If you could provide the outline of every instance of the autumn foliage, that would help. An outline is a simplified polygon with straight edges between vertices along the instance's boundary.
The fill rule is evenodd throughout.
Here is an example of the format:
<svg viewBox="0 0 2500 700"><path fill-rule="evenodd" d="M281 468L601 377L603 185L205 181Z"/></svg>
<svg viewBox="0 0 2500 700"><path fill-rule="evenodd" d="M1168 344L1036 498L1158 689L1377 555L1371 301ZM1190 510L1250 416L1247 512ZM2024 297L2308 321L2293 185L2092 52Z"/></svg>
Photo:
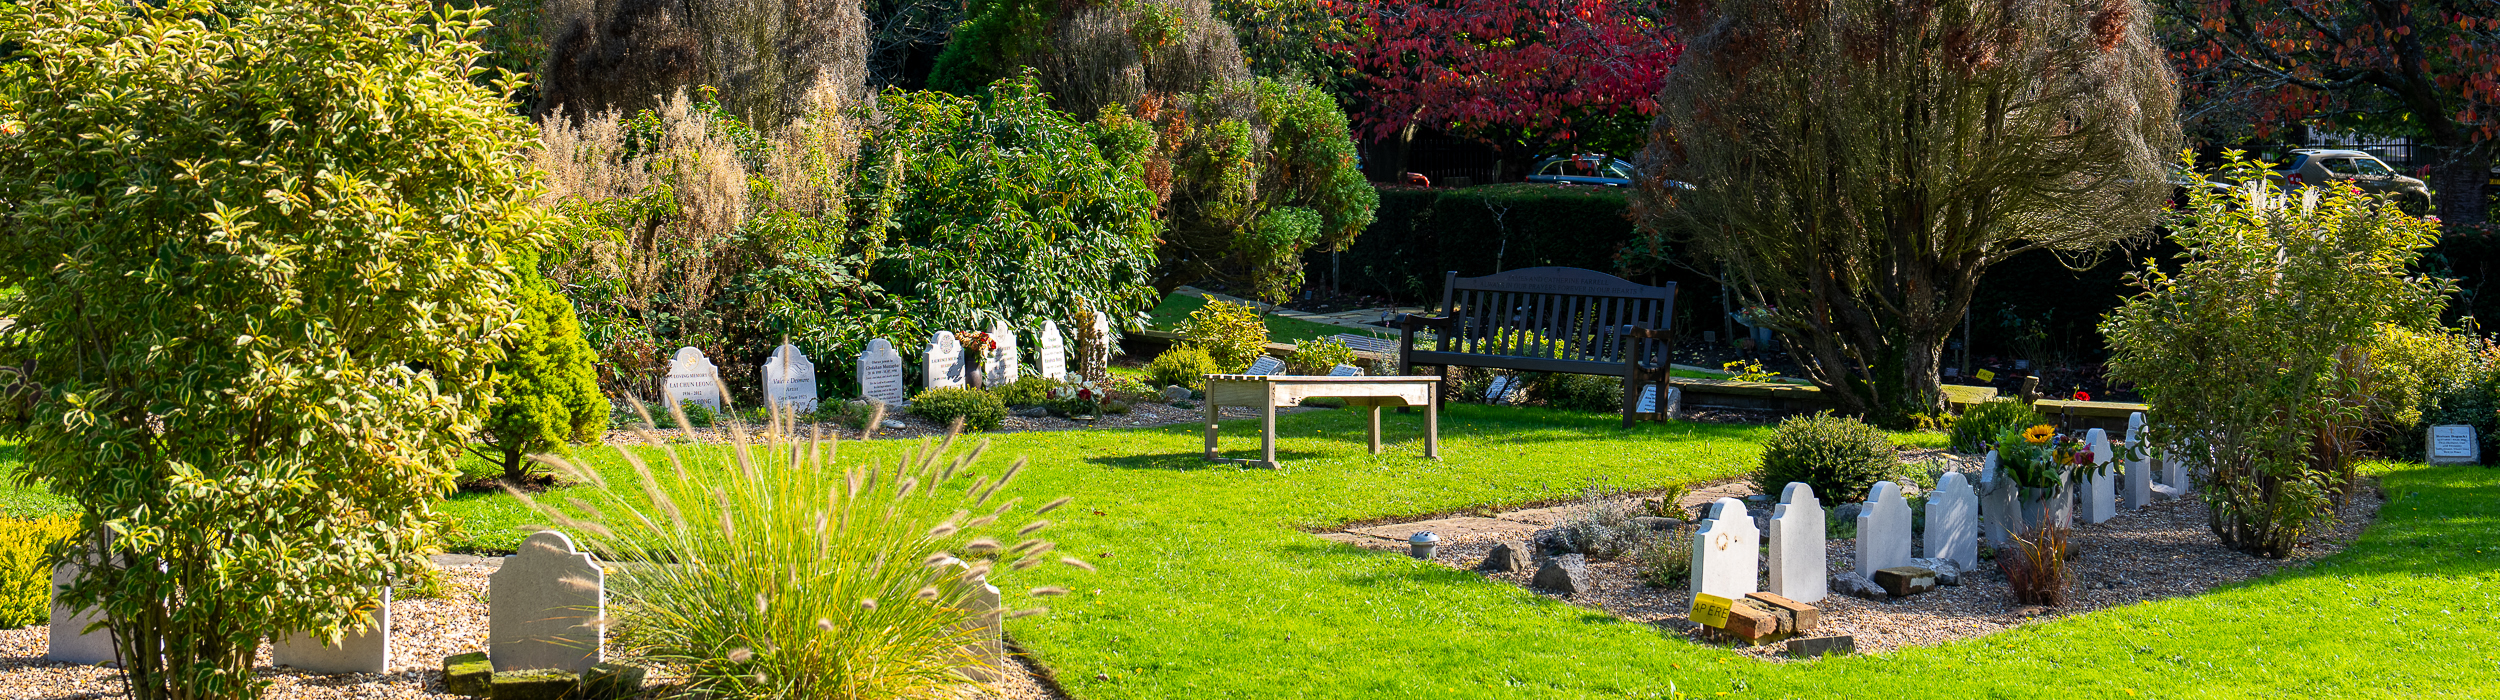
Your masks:
<svg viewBox="0 0 2500 700"><path fill-rule="evenodd" d="M1374 138L1392 136L1412 124L1488 140L1511 138L1549 142L1570 141L1595 118L1653 114L1659 87L1681 51L1664 19L1646 6L1623 0L1331 0L1331 11L1355 25L1354 38L1332 48L1348 56L1359 74L1357 96L1365 103L1355 117L1357 129Z"/></svg>

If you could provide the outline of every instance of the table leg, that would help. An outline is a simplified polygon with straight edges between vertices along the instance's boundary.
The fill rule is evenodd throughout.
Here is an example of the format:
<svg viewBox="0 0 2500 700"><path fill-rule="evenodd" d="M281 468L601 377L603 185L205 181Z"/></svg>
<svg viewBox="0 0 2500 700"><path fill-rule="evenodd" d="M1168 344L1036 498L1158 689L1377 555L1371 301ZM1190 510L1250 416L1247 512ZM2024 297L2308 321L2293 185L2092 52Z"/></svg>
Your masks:
<svg viewBox="0 0 2500 700"><path fill-rule="evenodd" d="M1267 467L1273 468L1277 466L1275 453L1276 431L1276 420L1277 414L1274 401L1263 402L1261 410L1262 444L1262 459Z"/></svg>
<svg viewBox="0 0 2500 700"><path fill-rule="evenodd" d="M1369 408L1369 453L1376 455L1382 452L1382 408L1375 404Z"/></svg>
<svg viewBox="0 0 2500 700"><path fill-rule="evenodd" d="M1438 450L1438 409L1440 402L1436 396L1435 400L1427 403L1426 415L1427 429L1425 452L1427 458L1438 460L1440 456Z"/></svg>
<svg viewBox="0 0 2500 700"><path fill-rule="evenodd" d="M1205 443L1203 459L1211 461L1218 458L1217 448L1219 408L1214 402L1210 401L1204 404L1205 415L1204 436Z"/></svg>

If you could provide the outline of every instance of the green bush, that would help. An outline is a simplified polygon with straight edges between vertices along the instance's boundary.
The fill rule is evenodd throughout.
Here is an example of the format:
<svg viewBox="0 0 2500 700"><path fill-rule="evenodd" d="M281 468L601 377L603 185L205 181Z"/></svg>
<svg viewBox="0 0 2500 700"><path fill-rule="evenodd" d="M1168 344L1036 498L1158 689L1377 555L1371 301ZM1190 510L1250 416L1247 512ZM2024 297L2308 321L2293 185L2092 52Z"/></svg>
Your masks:
<svg viewBox="0 0 2500 700"><path fill-rule="evenodd" d="M1765 445L1760 468L1751 477L1759 493L1778 493L1791 481L1809 484L1819 498L1832 503L1862 501L1872 484L1892 478L1902 470L1894 448L1879 430L1855 418L1834 416L1829 411L1813 415L1792 417L1783 421Z"/></svg>
<svg viewBox="0 0 2500 700"><path fill-rule="evenodd" d="M1618 413L1622 410L1623 378L1609 376L1557 373L1545 373L1527 379L1528 394L1535 401L1547 407L1565 410L1612 413Z"/></svg>
<svg viewBox="0 0 2500 700"><path fill-rule="evenodd" d="M721 413L704 404L691 401L681 401L679 407L685 427L700 428L709 428L719 421Z"/></svg>
<svg viewBox="0 0 2500 700"><path fill-rule="evenodd" d="M520 265L521 280L514 286L523 329L506 340L504 358L493 367L489 380L498 400L489 413L479 439L469 447L472 452L499 465L507 483L521 484L528 466L525 455L553 451L565 445L599 440L612 407L600 390L594 366L598 359L584 340L572 305L536 274L534 261Z"/></svg>
<svg viewBox="0 0 2500 700"><path fill-rule="evenodd" d="M1971 406L1952 421L1950 432L1950 445L1953 450L1964 453L1984 453L2008 427L2027 427L2040 423L2040 415L2029 405L2014 398L2000 398Z"/></svg>
<svg viewBox="0 0 2500 700"><path fill-rule="evenodd" d="M926 391L914 396L909 410L913 414L940 424L948 424L960 417L968 430L988 430L997 427L1006 415L1006 404L995 394L983 390L964 387L945 387Z"/></svg>
<svg viewBox="0 0 2500 700"><path fill-rule="evenodd" d="M443 527L437 504L458 473L457 458L484 421L487 372L515 318L508 255L541 247L550 222L531 204L542 192L528 155L537 131L500 95L468 82L484 51L470 39L481 13L401 0L341 0L325 3L70 0L0 4L0 44L13 50L0 74L0 288L16 289L0 306L15 328L0 359L22 373L7 437L22 440L25 478L78 498L82 533L110 522L121 567L92 567L63 593L65 603L109 614L127 692L134 698L243 699L261 691L251 652L263 639L299 631L326 638L363 619L385 583L414 574Z"/></svg>
<svg viewBox="0 0 2500 700"><path fill-rule="evenodd" d="M1182 344L1202 349L1213 361L1219 372L1231 373L1245 370L1261 355L1268 340L1267 328L1258 310L1250 306L1218 300L1210 296L1207 304L1194 311L1178 330Z"/></svg>
<svg viewBox="0 0 2500 700"><path fill-rule="evenodd" d="M682 693L721 700L845 697L902 698L956 697L973 688L955 669L983 661L965 654L966 628L979 623L983 612L965 603L980 590L971 572L983 572L1015 617L1046 612L1034 605L1067 589L1016 580L1032 577L1065 582L1068 569L1092 569L1038 537L1050 513L1067 499L1041 504L1003 497L1023 467L998 465L997 458L964 462L980 450L959 442L925 455L929 469L899 480L873 459L847 465L818 463L823 446L768 437L749 452L650 445L679 469L637 469L638 479L600 481L582 478L581 507L561 509L523 498L550 522L595 521L568 529L587 548L616 561L689 562L682 566L628 566L609 574L610 613L620 617L615 643L674 670ZM579 478L579 468L560 462L556 469ZM1030 571L1036 565L1064 569L1056 572Z"/></svg>
<svg viewBox="0 0 2500 700"><path fill-rule="evenodd" d="M1355 366L1360 358L1340 340L1326 338L1302 341L1296 345L1296 349L1286 360L1288 371L1293 374L1304 375L1326 375L1338 365Z"/></svg>
<svg viewBox="0 0 2500 700"><path fill-rule="evenodd" d="M1641 580L1654 587L1669 588L1684 585L1690 576L1693 550L1691 529L1679 527L1655 534L1643 540L1635 552L1635 561Z"/></svg>
<svg viewBox="0 0 2500 700"><path fill-rule="evenodd" d="M76 521L54 518L29 520L0 519L0 629L12 629L46 623L49 618L52 567L47 564L47 548L70 538L76 530Z"/></svg>
<svg viewBox="0 0 2500 700"><path fill-rule="evenodd" d="M1204 375L1221 372L1214 361L1203 348L1193 345L1175 345L1154 358L1146 367L1146 372L1156 386L1181 386L1196 391L1204 390Z"/></svg>
<svg viewBox="0 0 2500 700"><path fill-rule="evenodd" d="M1043 404L1048 399L1047 395L1050 389L1061 384L1056 378L1048 378L1029 373L1022 375L1014 382L991 389L1004 404L1010 406L1027 406Z"/></svg>

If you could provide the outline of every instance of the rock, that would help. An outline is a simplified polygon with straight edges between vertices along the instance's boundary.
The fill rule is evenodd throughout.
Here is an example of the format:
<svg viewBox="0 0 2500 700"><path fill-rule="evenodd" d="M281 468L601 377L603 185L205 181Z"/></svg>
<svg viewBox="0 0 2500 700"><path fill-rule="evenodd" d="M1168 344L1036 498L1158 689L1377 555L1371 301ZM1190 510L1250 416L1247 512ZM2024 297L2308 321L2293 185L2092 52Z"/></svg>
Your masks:
<svg viewBox="0 0 2500 700"><path fill-rule="evenodd" d="M543 670L510 671L493 674L491 694L494 700L562 700L572 693L578 684L578 677L574 674L558 670L542 669Z"/></svg>
<svg viewBox="0 0 2500 700"><path fill-rule="evenodd" d="M1652 531L1667 531L1684 527L1686 522L1679 519L1666 517L1636 516L1631 521Z"/></svg>
<svg viewBox="0 0 2500 700"><path fill-rule="evenodd" d="M1796 639L1787 642L1786 649L1791 656L1803 658L1811 658L1834 654L1849 654L1854 652L1854 637L1843 635L1836 636Z"/></svg>
<svg viewBox="0 0 2500 700"><path fill-rule="evenodd" d="M451 694L482 698L489 696L492 691L493 671L488 655L484 652L472 652L452 656L444 659L445 687Z"/></svg>
<svg viewBox="0 0 2500 700"><path fill-rule="evenodd" d="M1930 569L1936 573L1936 582L1943 586L1960 586L1959 577L1962 570L1957 564L1949 560L1932 558L1915 558L1911 560L1913 566Z"/></svg>
<svg viewBox="0 0 2500 700"><path fill-rule="evenodd" d="M582 677L580 684L580 692L572 696L581 700L624 700L642 695L647 671L641 667L610 662L597 665Z"/></svg>
<svg viewBox="0 0 2500 700"><path fill-rule="evenodd" d="M1188 388L1176 385L1169 385L1162 390L1161 397L1168 401L1181 401L1193 398L1193 392Z"/></svg>
<svg viewBox="0 0 2500 700"><path fill-rule="evenodd" d="M1478 567L1479 569L1497 571L1507 573L1515 573L1527 570L1530 558L1524 544L1501 543L1495 545Z"/></svg>
<svg viewBox="0 0 2500 700"><path fill-rule="evenodd" d="M1832 522L1845 522L1854 523L1862 507L1860 503L1844 503L1832 508L1831 516Z"/></svg>
<svg viewBox="0 0 2500 700"><path fill-rule="evenodd" d="M1593 591L1587 573L1584 554L1563 554L1550 559L1535 574L1532 583L1535 587L1570 595Z"/></svg>
<svg viewBox="0 0 2500 700"><path fill-rule="evenodd" d="M1045 406L1036 405L1012 409L1010 413L1014 416L1026 418L1041 418L1050 416L1050 409Z"/></svg>
<svg viewBox="0 0 2500 700"><path fill-rule="evenodd" d="M888 429L901 429L907 427L902 421L889 419L882 422L882 426Z"/></svg>
<svg viewBox="0 0 2500 700"><path fill-rule="evenodd" d="M1884 601L1887 597L1886 592L1869 579L1855 571L1844 571L1833 574L1829 589L1831 593L1848 595L1868 600Z"/></svg>
<svg viewBox="0 0 2500 700"><path fill-rule="evenodd" d="M1915 566L1898 566L1877 570L1872 580L1885 591L1896 597L1903 597L1934 590L1936 586L1937 573L1931 569Z"/></svg>
<svg viewBox="0 0 2500 700"><path fill-rule="evenodd" d="M1530 538L1531 551L1537 553L1577 553L1577 546L1566 529L1558 527L1536 531Z"/></svg>

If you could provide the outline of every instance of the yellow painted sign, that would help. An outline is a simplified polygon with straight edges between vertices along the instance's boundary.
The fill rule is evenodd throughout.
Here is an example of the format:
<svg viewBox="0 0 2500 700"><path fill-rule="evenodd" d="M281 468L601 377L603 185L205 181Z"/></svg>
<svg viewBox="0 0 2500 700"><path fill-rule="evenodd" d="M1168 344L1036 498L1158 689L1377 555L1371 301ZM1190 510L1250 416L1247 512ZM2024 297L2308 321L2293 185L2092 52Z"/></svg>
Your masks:
<svg viewBox="0 0 2500 700"><path fill-rule="evenodd" d="M1695 593L1689 617L1694 622L1708 627L1725 628L1733 602L1730 598L1704 593Z"/></svg>
<svg viewBox="0 0 2500 700"><path fill-rule="evenodd" d="M1975 372L1973 376L1979 380L1984 382L1993 381L1995 375L1992 371L1983 369Z"/></svg>

